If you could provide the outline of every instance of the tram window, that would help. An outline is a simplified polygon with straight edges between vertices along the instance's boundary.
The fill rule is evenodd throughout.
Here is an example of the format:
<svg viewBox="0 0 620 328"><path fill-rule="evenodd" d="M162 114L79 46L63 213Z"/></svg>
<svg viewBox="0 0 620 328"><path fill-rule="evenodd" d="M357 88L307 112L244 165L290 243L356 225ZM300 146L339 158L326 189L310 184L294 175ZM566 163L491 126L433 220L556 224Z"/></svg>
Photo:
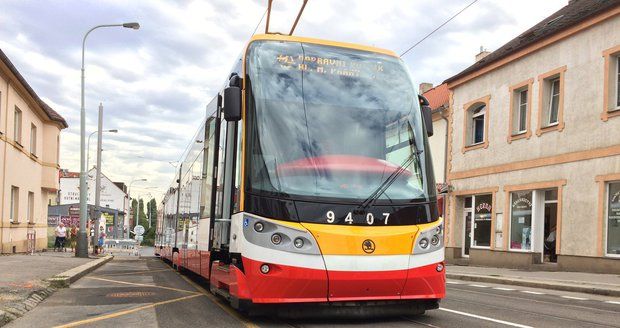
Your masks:
<svg viewBox="0 0 620 328"><path fill-rule="evenodd" d="M241 161L242 134L243 130L242 126L244 122L240 121L237 124L237 135L236 150L235 169L233 197L233 213L240 212L240 205L241 171L242 162Z"/></svg>

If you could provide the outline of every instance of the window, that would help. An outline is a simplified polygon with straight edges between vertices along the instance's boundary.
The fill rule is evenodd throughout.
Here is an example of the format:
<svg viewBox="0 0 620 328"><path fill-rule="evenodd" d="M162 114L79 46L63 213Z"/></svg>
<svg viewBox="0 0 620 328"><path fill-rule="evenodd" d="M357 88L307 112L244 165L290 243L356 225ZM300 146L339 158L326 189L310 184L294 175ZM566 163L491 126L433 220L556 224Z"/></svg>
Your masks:
<svg viewBox="0 0 620 328"><path fill-rule="evenodd" d="M18 217L19 211L18 213L19 199L19 188L15 186L11 186L11 198L10 207L9 218L9 222L14 223L18 223Z"/></svg>
<svg viewBox="0 0 620 328"><path fill-rule="evenodd" d="M546 124L548 126L554 125L558 124L558 117L560 94L560 78L555 78L549 82L551 86L549 92L549 101L548 118Z"/></svg>
<svg viewBox="0 0 620 328"><path fill-rule="evenodd" d="M34 222L34 194L33 192L29 192L28 195L28 200L27 215L27 219L29 223L33 224Z"/></svg>
<svg viewBox="0 0 620 328"><path fill-rule="evenodd" d="M609 255L616 255L620 256L620 182L615 182L607 184L607 221L607 242L606 253Z"/></svg>
<svg viewBox="0 0 620 328"><path fill-rule="evenodd" d="M537 135L540 135L545 132L557 130L560 131L564 129L563 116L564 79L564 74L566 70L566 66L562 67L539 76L539 103L538 126Z"/></svg>
<svg viewBox="0 0 620 328"><path fill-rule="evenodd" d="M31 123L30 144L30 150L31 154L36 156L37 152L37 129L36 125L32 124Z"/></svg>
<svg viewBox="0 0 620 328"><path fill-rule="evenodd" d="M464 105L464 109L463 144L463 152L470 150L481 148L486 148L488 144L489 108L490 95L470 102Z"/></svg>
<svg viewBox="0 0 620 328"><path fill-rule="evenodd" d="M472 115L472 136L471 145L475 145L484 142L484 129L485 121L486 107L487 106L483 105L473 110Z"/></svg>
<svg viewBox="0 0 620 328"><path fill-rule="evenodd" d="M472 247L490 247L492 214L492 194L486 194L484 195L478 195L474 196L473 221L473 232Z"/></svg>
<svg viewBox="0 0 620 328"><path fill-rule="evenodd" d="M528 104L528 90L526 89L518 92L517 116L516 125L516 133L526 133L526 124Z"/></svg>
<svg viewBox="0 0 620 328"><path fill-rule="evenodd" d="M532 227L533 191L522 191L520 192L513 192L510 194L511 200L511 215L510 238L510 250L531 250L532 244Z"/></svg>
<svg viewBox="0 0 620 328"><path fill-rule="evenodd" d="M14 118L14 141L20 144L21 144L22 130L22 111L16 106L15 105Z"/></svg>
<svg viewBox="0 0 620 328"><path fill-rule="evenodd" d="M604 74L603 107L603 111L600 118L605 121L612 117L620 116L620 44L607 50L603 51L604 63Z"/></svg>

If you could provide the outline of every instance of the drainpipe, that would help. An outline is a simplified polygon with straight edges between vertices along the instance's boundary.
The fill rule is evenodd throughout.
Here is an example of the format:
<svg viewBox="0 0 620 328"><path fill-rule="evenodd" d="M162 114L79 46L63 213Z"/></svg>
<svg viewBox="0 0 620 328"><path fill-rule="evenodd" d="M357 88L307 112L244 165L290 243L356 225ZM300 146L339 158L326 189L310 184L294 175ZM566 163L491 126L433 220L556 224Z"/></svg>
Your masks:
<svg viewBox="0 0 620 328"><path fill-rule="evenodd" d="M6 113L7 113L5 121L5 127L4 131L5 135L5 144L3 158L3 164L4 162L1 188L1 192L2 196L0 200L1 203L0 208L4 212L5 201L6 177L7 155L7 146L6 137L7 139L6 133L8 133L8 114L9 100L8 102L9 96L9 88L11 83L10 79L7 79L7 84L5 96L6 101L5 102ZM4 223L0 217L0 254L4 253L3 252L3 244L4 232L5 226L4 228Z"/></svg>

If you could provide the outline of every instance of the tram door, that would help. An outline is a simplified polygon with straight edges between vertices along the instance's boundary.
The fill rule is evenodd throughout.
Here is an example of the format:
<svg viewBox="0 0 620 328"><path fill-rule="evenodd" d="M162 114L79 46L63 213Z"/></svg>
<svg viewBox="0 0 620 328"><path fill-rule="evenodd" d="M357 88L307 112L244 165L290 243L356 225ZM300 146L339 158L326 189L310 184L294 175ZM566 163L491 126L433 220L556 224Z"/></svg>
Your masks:
<svg viewBox="0 0 620 328"><path fill-rule="evenodd" d="M214 225L213 248L217 249L228 248L229 242L231 218L232 210L233 180L235 169L237 130L238 122L226 122L220 114L219 124L220 122L219 141L220 147L218 151L218 166L215 172L217 172L217 180L216 195L214 199Z"/></svg>

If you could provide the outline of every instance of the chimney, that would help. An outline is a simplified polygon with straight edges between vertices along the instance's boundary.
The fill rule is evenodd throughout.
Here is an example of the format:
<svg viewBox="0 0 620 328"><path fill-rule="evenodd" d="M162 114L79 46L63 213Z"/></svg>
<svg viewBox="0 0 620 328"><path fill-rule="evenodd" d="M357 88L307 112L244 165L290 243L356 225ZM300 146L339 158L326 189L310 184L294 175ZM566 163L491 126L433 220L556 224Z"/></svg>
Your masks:
<svg viewBox="0 0 620 328"><path fill-rule="evenodd" d="M482 47L484 46L480 46L480 51L475 57L475 62L477 62L484 58L491 53L487 50Z"/></svg>
<svg viewBox="0 0 620 328"><path fill-rule="evenodd" d="M433 84L432 83L424 82L419 84L419 93L422 94L426 93L428 91L433 88Z"/></svg>

